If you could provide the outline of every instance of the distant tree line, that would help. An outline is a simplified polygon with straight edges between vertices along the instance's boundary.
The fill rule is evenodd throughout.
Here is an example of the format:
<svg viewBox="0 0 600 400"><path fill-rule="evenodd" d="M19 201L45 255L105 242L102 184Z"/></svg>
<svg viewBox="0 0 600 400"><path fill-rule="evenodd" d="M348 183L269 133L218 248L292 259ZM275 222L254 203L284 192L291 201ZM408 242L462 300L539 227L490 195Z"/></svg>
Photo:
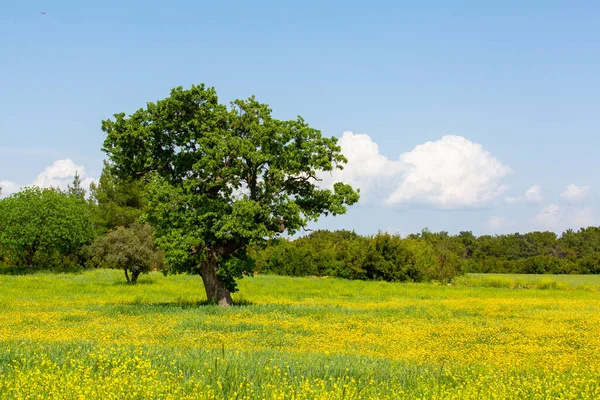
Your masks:
<svg viewBox="0 0 600 400"><path fill-rule="evenodd" d="M503 235L486 235L475 237L471 232L462 232L452 237L462 249L460 254L465 261L465 272L493 273L564 274L600 274L600 227L586 227L576 231L570 230L563 232L560 236L553 232L534 232L523 234L518 233Z"/></svg>
<svg viewBox="0 0 600 400"><path fill-rule="evenodd" d="M270 241L265 248L253 248L250 255L255 259L258 272L297 276L332 276L350 279L396 281L413 281L436 280L445 281L461 273L464 269L464 262L458 255L457 243L449 235L427 234L427 241L420 237L402 238L398 235L381 232L373 236L362 236L350 231L334 231L318 230L295 240L277 239Z"/></svg>
<svg viewBox="0 0 600 400"><path fill-rule="evenodd" d="M461 232L455 236L444 232L434 233L427 230L404 237L383 232L370 236L362 236L350 231L315 231L306 236L293 240L279 239L270 241L266 248L252 249L259 272L296 276L325 275L353 279L400 281L446 280L466 272L489 273L564 274L600 274L600 227L588 227L578 231L568 230L559 236L553 232L533 232L524 234L492 235L475 236L470 232Z"/></svg>
<svg viewBox="0 0 600 400"><path fill-rule="evenodd" d="M475 236L470 231L452 235L445 232L434 233L427 230L404 237L384 232L367 236L344 230L334 231L318 230L297 239L272 238L262 247L252 246L249 251L257 272L296 276L332 276L350 279L396 281L446 281L465 272L493 273L564 274L600 274L600 227L588 227L577 231L569 230L559 236L553 232L539 232ZM137 181L122 181L113 176L110 166L106 164L99 181L91 186L88 194L82 187L78 175L66 190L30 187L0 200L0 272L45 270L64 271L99 267L124 269L126 280L134 283L142 273L164 268L164 256L155 245L152 227L144 222L142 217L145 206L143 182Z"/></svg>

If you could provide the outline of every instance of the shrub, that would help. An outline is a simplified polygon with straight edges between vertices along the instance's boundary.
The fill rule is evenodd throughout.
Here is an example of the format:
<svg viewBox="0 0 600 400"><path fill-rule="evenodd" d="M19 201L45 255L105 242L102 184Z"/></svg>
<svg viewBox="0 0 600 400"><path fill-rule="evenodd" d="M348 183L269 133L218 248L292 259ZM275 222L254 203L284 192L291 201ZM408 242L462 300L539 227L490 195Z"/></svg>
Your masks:
<svg viewBox="0 0 600 400"><path fill-rule="evenodd" d="M135 284L140 274L163 268L163 256L161 252L156 249L153 234L153 229L150 225L134 223L128 228L122 227L118 227L112 230L107 234L96 239L92 245L86 250L89 258L88 265L97 267L99 266L111 268L123 269L127 282Z"/></svg>

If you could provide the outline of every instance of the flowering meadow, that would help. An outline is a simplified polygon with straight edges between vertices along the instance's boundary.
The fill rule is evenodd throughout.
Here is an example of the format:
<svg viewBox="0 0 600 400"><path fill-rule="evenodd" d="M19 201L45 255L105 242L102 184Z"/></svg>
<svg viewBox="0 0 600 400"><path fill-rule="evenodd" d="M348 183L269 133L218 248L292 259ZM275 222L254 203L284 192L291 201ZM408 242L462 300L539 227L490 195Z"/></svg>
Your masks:
<svg viewBox="0 0 600 400"><path fill-rule="evenodd" d="M127 285L118 270L95 270L77 274L13 276L0 275L0 399L417 399L556 398L599 399L600 395L600 282L599 276L572 277L518 278L511 276L469 276L447 285L350 281L326 278L295 278L263 275L241 279L235 307L223 308L204 304L200 277L182 275L165 277L157 272L141 278L137 286Z"/></svg>

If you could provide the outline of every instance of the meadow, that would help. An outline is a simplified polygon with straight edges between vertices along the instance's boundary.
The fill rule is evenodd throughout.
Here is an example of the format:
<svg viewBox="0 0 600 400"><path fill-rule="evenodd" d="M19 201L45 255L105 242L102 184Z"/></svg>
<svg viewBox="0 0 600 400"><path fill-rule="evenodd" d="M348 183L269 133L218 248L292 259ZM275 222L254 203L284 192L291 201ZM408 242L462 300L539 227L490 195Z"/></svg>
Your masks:
<svg viewBox="0 0 600 400"><path fill-rule="evenodd" d="M448 285L351 281L327 278L296 278L262 275L240 280L240 292L233 296L239 305L227 309L205 304L200 277L184 275L168 276L156 273L141 277L138 286L126 285L120 270L95 270L77 274L0 275L0 398L5 399L186 399L398 399L565 398L600 399L600 280L598 276L551 276L467 275Z"/></svg>

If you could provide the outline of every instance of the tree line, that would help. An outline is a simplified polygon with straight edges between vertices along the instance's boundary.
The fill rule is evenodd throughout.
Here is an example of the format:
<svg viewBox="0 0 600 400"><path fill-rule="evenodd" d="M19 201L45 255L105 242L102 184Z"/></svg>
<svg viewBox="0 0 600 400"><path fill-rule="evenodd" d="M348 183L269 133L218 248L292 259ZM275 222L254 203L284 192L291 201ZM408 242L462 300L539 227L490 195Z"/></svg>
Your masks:
<svg viewBox="0 0 600 400"><path fill-rule="evenodd" d="M461 232L455 235L427 230L404 237L382 231L374 235L360 235L353 231L343 230L333 231L319 230L293 240L276 235L261 245L250 245L248 252L252 272L268 273L295 276L331 276L349 279L397 281L446 281L465 272L491 273L566 274L600 274L600 227L587 227L577 231L569 230L559 235L553 232L539 232L476 236L471 232ZM45 270L64 271L102 267L123 269L127 280L135 283L140 274L165 268L164 254L155 243L154 227L144 221L143 215L146 205L144 184L138 180L120 180L112 172L110 164L106 162L99 181L92 184L88 196L82 187L78 175L66 190L31 187L0 200L0 267L4 272Z"/></svg>
<svg viewBox="0 0 600 400"><path fill-rule="evenodd" d="M553 232L539 232L476 236L468 231L453 235L446 232L431 232L426 229L419 233L406 236L381 232L374 235L363 236L351 231L342 230L336 231L319 230L294 240L279 239L271 240L265 248L254 249L253 255L257 262L257 269L262 272L296 276L325 275L353 279L368 279L392 281L413 281L434 280L445 281L463 273L578 274L600 274L600 227L586 227L577 231L569 230L559 235Z"/></svg>

